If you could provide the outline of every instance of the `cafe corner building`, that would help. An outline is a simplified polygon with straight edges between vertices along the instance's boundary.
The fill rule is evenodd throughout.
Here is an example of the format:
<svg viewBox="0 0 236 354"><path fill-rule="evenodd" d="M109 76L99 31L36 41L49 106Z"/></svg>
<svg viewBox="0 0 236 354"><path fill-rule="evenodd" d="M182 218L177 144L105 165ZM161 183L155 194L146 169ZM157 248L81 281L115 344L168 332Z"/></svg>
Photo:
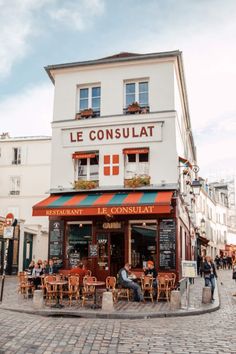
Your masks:
<svg viewBox="0 0 236 354"><path fill-rule="evenodd" d="M81 262L100 279L105 279L109 275L116 276L119 269L128 261L134 270L141 270L148 260L153 260L158 271L174 272L181 278L181 260L193 259L193 238L192 231L194 227L190 209L194 208L194 196L191 189L192 166L195 162L195 150L191 130L181 51L146 54L120 53L116 55L96 60L47 66L46 71L55 87L54 104L54 113L52 125L52 163L50 196L33 206L33 216L49 216L49 257L54 259L63 269L71 269Z"/></svg>

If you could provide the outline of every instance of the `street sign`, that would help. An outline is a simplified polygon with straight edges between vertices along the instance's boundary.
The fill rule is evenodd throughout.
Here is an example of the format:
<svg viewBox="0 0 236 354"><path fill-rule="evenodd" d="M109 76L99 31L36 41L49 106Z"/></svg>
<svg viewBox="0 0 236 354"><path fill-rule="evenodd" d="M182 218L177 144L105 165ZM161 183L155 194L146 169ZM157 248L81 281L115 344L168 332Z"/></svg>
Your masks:
<svg viewBox="0 0 236 354"><path fill-rule="evenodd" d="M12 226L4 226L3 233L3 238L10 239L12 239L14 235L14 227Z"/></svg>

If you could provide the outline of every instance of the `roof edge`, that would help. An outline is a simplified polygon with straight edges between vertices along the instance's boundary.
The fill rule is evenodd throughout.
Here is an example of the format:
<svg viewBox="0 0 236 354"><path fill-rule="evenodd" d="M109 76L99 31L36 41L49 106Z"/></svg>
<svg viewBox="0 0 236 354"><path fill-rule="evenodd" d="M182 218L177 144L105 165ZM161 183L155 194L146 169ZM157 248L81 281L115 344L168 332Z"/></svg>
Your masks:
<svg viewBox="0 0 236 354"><path fill-rule="evenodd" d="M137 61L145 59L165 58L170 57L178 57L180 56L182 52L178 50L173 50L175 51L160 52L156 53L136 54L125 57L120 57L112 56L100 59L91 60L78 62L74 62L61 64L56 64L45 66L44 68L46 71L52 82L54 83L54 79L52 74L51 73L52 70L63 69L78 67L82 67L86 66L97 65L108 64L112 63L127 62Z"/></svg>

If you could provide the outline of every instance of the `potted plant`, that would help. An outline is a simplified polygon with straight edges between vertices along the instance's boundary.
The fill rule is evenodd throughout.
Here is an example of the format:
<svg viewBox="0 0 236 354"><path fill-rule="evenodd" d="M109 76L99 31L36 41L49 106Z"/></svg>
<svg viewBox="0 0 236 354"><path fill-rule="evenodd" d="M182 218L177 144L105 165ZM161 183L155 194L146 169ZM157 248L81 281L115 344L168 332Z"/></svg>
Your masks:
<svg viewBox="0 0 236 354"><path fill-rule="evenodd" d="M150 185L150 176L136 176L130 179L125 179L125 187L130 188L135 188Z"/></svg>
<svg viewBox="0 0 236 354"><path fill-rule="evenodd" d="M139 113L141 112L141 108L138 102L134 102L128 106L127 111L130 113Z"/></svg>
<svg viewBox="0 0 236 354"><path fill-rule="evenodd" d="M82 112L76 114L76 119L84 118L88 118L93 116L94 113L92 108L87 108L89 109L85 109L81 111Z"/></svg>
<svg viewBox="0 0 236 354"><path fill-rule="evenodd" d="M79 190L81 189L86 190L93 189L97 187L98 187L98 181L90 180L86 181L88 180L75 180L73 184L73 188Z"/></svg>

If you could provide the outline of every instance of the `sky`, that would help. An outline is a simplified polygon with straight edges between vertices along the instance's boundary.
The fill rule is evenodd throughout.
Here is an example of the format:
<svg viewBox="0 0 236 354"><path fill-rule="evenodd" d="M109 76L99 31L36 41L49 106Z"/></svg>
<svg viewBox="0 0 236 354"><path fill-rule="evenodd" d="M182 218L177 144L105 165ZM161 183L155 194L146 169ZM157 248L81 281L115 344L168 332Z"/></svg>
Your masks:
<svg viewBox="0 0 236 354"><path fill-rule="evenodd" d="M75 0L0 0L0 133L9 132L11 136L51 135L51 125L53 110L53 91L54 87L43 68L47 65L100 58L124 51L139 53L145 53L178 50L182 51L192 127L200 170L199 174L204 178L223 178L236 175L236 45L236 0Z"/></svg>

